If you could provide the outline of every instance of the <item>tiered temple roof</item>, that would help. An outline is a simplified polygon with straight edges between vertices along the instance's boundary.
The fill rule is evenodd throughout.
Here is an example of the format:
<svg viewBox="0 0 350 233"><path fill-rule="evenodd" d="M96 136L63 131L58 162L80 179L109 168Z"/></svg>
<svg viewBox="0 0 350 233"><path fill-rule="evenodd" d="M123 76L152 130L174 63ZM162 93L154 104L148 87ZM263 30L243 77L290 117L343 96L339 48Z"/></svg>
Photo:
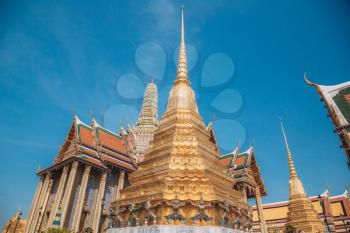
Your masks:
<svg viewBox="0 0 350 233"><path fill-rule="evenodd" d="M244 182L249 184L253 187L254 186L259 186L261 196L265 196L267 194L265 186L260 174L260 169L255 158L254 149L252 145L247 151L241 152L239 151L239 147L237 147L231 152L220 156L220 163L227 168L227 174L228 174L234 177L237 183ZM247 192L249 198L254 197L251 195Z"/></svg>
<svg viewBox="0 0 350 233"><path fill-rule="evenodd" d="M132 158L127 153L121 137L118 134L114 133L98 124L94 118L92 119L91 126L84 123L75 115L72 125L66 138L52 166L46 169L39 171L38 174L54 169L72 160L78 160L84 163L86 163L103 170L109 170L108 165L110 165L122 168L128 171L132 171L136 170L136 166Z"/></svg>
<svg viewBox="0 0 350 233"><path fill-rule="evenodd" d="M328 86L322 85L309 81L305 72L304 76L305 82L310 86L315 86L320 97L322 102L324 102L329 115L335 127L335 131L340 138L341 142L340 148L343 148L348 160L347 163L350 170L350 81L336 85Z"/></svg>
<svg viewBox="0 0 350 233"><path fill-rule="evenodd" d="M129 125L127 125L126 132L122 126L120 135L121 135L126 147L128 154L133 156L137 163L144 161L144 152L148 147L150 142L153 138L154 132L158 124L158 93L156 84L152 81L152 82L148 84L145 91L144 96L143 102L140 114L134 128Z"/></svg>

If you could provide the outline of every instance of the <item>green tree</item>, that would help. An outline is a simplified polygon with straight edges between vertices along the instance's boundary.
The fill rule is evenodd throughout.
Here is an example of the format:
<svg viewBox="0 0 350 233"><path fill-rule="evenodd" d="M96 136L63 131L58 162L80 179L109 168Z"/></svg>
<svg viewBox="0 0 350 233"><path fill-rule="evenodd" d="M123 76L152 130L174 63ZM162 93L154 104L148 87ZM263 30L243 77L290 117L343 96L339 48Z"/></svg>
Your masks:
<svg viewBox="0 0 350 233"><path fill-rule="evenodd" d="M286 225L286 233L296 233L297 231L297 229L291 225Z"/></svg>

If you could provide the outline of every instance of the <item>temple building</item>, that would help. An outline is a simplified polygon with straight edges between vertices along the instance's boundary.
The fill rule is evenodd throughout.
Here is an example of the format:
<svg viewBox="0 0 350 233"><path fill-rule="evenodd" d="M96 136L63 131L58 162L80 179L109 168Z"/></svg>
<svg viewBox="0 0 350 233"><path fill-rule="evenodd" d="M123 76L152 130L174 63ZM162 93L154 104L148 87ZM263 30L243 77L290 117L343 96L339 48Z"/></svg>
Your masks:
<svg viewBox="0 0 350 233"><path fill-rule="evenodd" d="M20 211L4 226L3 233L32 233L43 232L50 228L67 229L72 233L85 232L131 233L140 232L220 232L231 233L260 232L285 232L286 225L307 233L325 232L325 227L321 219L338 232L343 232L340 223L350 218L349 193L331 198L328 192L318 197L308 198L296 171L283 126L281 125L287 151L290 175L289 182L289 201L262 205L261 197L268 195L252 145L246 150L236 147L231 153L221 154L218 145L213 123L205 124L198 110L195 95L188 75L185 37L184 10L182 6L181 15L181 35L177 70L175 79L171 88L165 113L158 121L158 95L157 86L153 81L147 85L138 119L134 127L127 124L126 129L121 127L119 135L103 127L92 117L90 125L84 123L75 115L67 136L56 157L52 166L38 170L39 182L26 220L22 219ZM254 208L249 204L249 200L255 200L256 205ZM345 232L350 227L350 223L344 222ZM348 136L346 127L339 130Z"/></svg>
<svg viewBox="0 0 350 233"><path fill-rule="evenodd" d="M8 220L8 222L3 226L2 233L23 233L26 224L26 220L24 219L22 219L22 213L20 209L16 212L15 216Z"/></svg>
<svg viewBox="0 0 350 233"><path fill-rule="evenodd" d="M127 184L127 173L137 170L133 159L127 154L121 137L99 125L93 117L90 126L84 123L75 115L72 125L60 150L52 166L38 171L37 174L40 178L25 225L24 233L42 232L50 228L62 228L69 229L72 233L85 231L89 229L95 232L100 232L105 230L108 224L108 214L110 203L118 199L120 194L120 190Z"/></svg>
<svg viewBox="0 0 350 233"><path fill-rule="evenodd" d="M325 230L324 226L316 211L307 196L303 186L297 174L292 157L292 155L288 145L287 139L282 122L281 121L281 126L286 148L287 152L289 169L290 174L289 183L289 193L288 208L286 225L297 230L302 231L305 233L323 233Z"/></svg>
<svg viewBox="0 0 350 233"><path fill-rule="evenodd" d="M304 79L308 85L316 87L318 93L328 112L328 116L330 117L335 128L335 131L339 137L341 141L340 147L343 148L348 160L348 166L350 170L350 124L350 81L336 85L330 86L320 85L309 81L305 72Z"/></svg>
<svg viewBox="0 0 350 233"><path fill-rule="evenodd" d="M227 170L227 174L233 177L236 181L234 187L238 190L245 190L245 194L248 200L254 198L256 203L258 216L261 232L267 232L267 229L263 211L262 210L262 206L261 197L266 196L267 194L263 181L260 174L260 169L257 164L254 152L253 145L247 151L243 152L239 152L239 147L237 147L230 153L220 156L220 163L225 166Z"/></svg>
<svg viewBox="0 0 350 233"><path fill-rule="evenodd" d="M350 232L350 200L349 193L347 190L342 194L334 196L331 196L327 189L323 194L309 197L310 203L311 201L313 207L316 211L320 219L325 223L325 218L329 227L332 232L343 233ZM269 232L274 233L281 233L285 232L285 227L287 222L288 204L288 200L279 202L269 203L263 204L263 210L267 226ZM258 215L257 207L255 205L253 208L253 228L254 232L260 232L260 223Z"/></svg>
<svg viewBox="0 0 350 233"><path fill-rule="evenodd" d="M121 126L121 135L128 151L136 161L138 163L144 160L144 152L146 148L148 148L150 142L153 138L154 132L158 124L158 93L156 84L153 81L149 84L148 84L145 91L144 96L143 102L140 114L136 123L136 125L133 129L128 123L126 131Z"/></svg>

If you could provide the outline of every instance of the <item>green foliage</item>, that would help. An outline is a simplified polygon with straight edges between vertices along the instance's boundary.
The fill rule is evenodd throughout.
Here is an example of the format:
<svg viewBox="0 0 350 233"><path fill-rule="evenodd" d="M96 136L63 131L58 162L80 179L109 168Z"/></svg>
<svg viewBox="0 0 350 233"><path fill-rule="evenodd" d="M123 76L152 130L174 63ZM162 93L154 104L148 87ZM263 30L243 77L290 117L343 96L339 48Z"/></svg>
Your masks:
<svg viewBox="0 0 350 233"><path fill-rule="evenodd" d="M296 233L297 231L298 230L294 227L290 225L286 225L286 233Z"/></svg>
<svg viewBox="0 0 350 233"><path fill-rule="evenodd" d="M44 233L71 233L68 229L54 228L50 228Z"/></svg>
<svg viewBox="0 0 350 233"><path fill-rule="evenodd" d="M84 229L84 233L93 233L93 229L90 227L88 227Z"/></svg>

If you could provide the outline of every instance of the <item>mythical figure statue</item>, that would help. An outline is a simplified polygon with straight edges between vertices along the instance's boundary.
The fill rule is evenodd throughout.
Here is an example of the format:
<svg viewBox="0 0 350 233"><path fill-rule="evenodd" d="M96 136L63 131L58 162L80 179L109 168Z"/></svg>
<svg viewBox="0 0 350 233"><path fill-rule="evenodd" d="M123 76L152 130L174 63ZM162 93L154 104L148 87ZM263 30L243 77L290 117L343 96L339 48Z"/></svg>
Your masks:
<svg viewBox="0 0 350 233"><path fill-rule="evenodd" d="M185 218L179 211L179 209L180 207L185 205L185 203L180 202L180 201L177 196L177 194L176 194L174 199L170 202L166 202L166 204L172 207L172 213L166 216L168 223L170 224L177 220L181 222L182 223L184 223L185 219Z"/></svg>
<svg viewBox="0 0 350 233"><path fill-rule="evenodd" d="M229 212L231 207L230 207L229 203L225 200L224 203L219 203L219 205L224 211L224 212L221 217L220 224L222 226L228 226L229 228L231 219L228 215Z"/></svg>
<svg viewBox="0 0 350 233"><path fill-rule="evenodd" d="M125 208L120 208L119 204L117 204L115 208L115 209L110 208L108 217L109 219L109 224L108 228L115 228L122 227L123 223L123 221L120 215L118 215L126 210Z"/></svg>
<svg viewBox="0 0 350 233"><path fill-rule="evenodd" d="M241 211L241 208L237 207L234 210L236 214L236 218L233 222L233 227L236 229L242 229L243 225L242 227L242 215L243 215Z"/></svg>
<svg viewBox="0 0 350 233"><path fill-rule="evenodd" d="M136 215L136 212L142 207L136 207L136 204L133 202L134 203L130 204L129 209L130 214L128 220L128 226L139 226L140 224L140 222Z"/></svg>
<svg viewBox="0 0 350 233"><path fill-rule="evenodd" d="M152 208L156 207L157 206L161 204L159 203L154 204L156 205L152 205L150 196L147 201L144 206L144 207L146 211L146 215L144 221L145 221L145 225L148 225L148 221L149 222L155 225L157 221L157 218L155 214L153 213Z"/></svg>
<svg viewBox="0 0 350 233"><path fill-rule="evenodd" d="M194 207L195 205L198 209L198 213L196 215L191 218L194 222L196 225L199 221L203 221L203 220L208 224L210 223L211 219L206 213L204 208L211 207L211 205L206 205L204 204L203 195L201 194L200 200L199 204L195 204L191 202Z"/></svg>

